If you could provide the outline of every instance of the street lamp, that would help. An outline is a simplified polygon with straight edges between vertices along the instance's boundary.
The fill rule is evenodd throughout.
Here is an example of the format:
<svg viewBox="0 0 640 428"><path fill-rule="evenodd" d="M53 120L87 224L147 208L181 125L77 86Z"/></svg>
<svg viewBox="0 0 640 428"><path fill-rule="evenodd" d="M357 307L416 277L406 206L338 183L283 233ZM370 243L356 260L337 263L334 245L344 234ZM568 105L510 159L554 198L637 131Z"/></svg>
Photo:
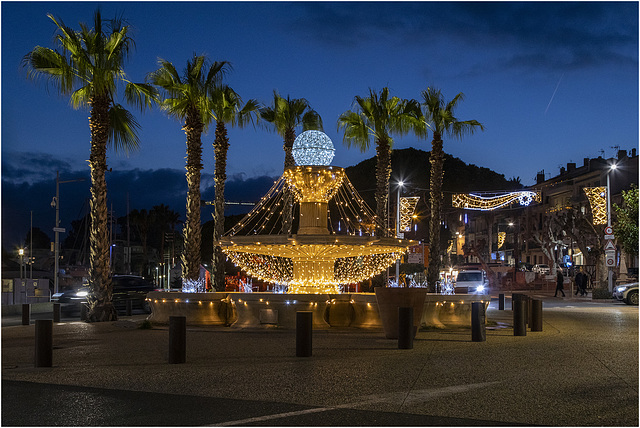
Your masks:
<svg viewBox="0 0 640 428"><path fill-rule="evenodd" d="M56 176L56 195L53 199L51 203L51 207L56 209L56 216L55 225L53 229L55 237L54 260L54 293L58 293L58 283L59 261L59 232L65 233L65 229L59 227L60 223L59 216L60 207L59 190L59 185L64 183L77 182L84 181L84 179L76 179L72 180L60 181L59 176L59 171L57 171Z"/></svg>
<svg viewBox="0 0 640 428"><path fill-rule="evenodd" d="M397 200L396 226L396 237L400 237L400 203L401 189L403 186L403 180L398 181ZM395 276L396 281L396 285L399 286L399 277L400 263L400 259L396 259L396 272Z"/></svg>
<svg viewBox="0 0 640 428"><path fill-rule="evenodd" d="M18 251L20 258L20 276L21 282L23 279L23 267L24 249L22 248L21 247Z"/></svg>
<svg viewBox="0 0 640 428"><path fill-rule="evenodd" d="M618 164L612 163L607 171L606 177L607 179L607 223L608 227L611 227L611 201L610 192L611 194L610 187L610 172L616 169ZM611 293L613 289L613 273L612 268L610 265L608 268L608 289Z"/></svg>

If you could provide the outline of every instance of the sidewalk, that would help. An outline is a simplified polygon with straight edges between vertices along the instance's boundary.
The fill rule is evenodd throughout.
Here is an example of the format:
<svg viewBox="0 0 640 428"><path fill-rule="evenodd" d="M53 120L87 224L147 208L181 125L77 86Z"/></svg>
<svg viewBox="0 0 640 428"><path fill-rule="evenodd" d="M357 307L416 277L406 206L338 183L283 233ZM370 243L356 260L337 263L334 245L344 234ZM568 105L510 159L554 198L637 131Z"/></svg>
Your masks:
<svg viewBox="0 0 640 428"><path fill-rule="evenodd" d="M382 330L333 329L313 332L313 357L295 358L295 331L277 329L187 328L187 363L167 364L168 330L165 326L146 330L137 328L144 318L143 314L109 323L68 322L54 325L54 368L33 368L34 326L2 327L2 425L356 425L507 425L638 426L638 308L620 304L591 302L572 297L565 300L544 297L544 332L528 332L526 337L513 337L511 303L507 302L505 311L497 310L497 301L492 302L487 313L488 325L486 342L471 342L470 328L419 331L412 350L397 350L397 341L385 339ZM34 406L48 410L33 412Z"/></svg>

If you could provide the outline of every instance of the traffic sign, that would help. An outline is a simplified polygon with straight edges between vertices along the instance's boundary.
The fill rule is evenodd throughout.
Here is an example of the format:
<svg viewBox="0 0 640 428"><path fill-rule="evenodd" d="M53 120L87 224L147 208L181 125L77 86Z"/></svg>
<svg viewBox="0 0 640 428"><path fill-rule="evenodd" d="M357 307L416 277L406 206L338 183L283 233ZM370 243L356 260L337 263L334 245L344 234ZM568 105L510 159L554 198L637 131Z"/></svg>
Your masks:
<svg viewBox="0 0 640 428"><path fill-rule="evenodd" d="M614 240L615 238L615 236L613 235L605 235L604 238L606 240Z"/></svg>
<svg viewBox="0 0 640 428"><path fill-rule="evenodd" d="M615 267L615 251L607 251L606 254L606 259L605 263L607 267Z"/></svg>
<svg viewBox="0 0 640 428"><path fill-rule="evenodd" d="M65 233L67 229L59 227L54 227L53 230L54 232Z"/></svg>
<svg viewBox="0 0 640 428"><path fill-rule="evenodd" d="M606 228L605 226L604 232L605 230L605 235L612 235L613 233L613 228L611 226L607 226Z"/></svg>
<svg viewBox="0 0 640 428"><path fill-rule="evenodd" d="M615 252L616 247L615 246L611 240L607 240L604 247L605 251L609 250L613 250Z"/></svg>

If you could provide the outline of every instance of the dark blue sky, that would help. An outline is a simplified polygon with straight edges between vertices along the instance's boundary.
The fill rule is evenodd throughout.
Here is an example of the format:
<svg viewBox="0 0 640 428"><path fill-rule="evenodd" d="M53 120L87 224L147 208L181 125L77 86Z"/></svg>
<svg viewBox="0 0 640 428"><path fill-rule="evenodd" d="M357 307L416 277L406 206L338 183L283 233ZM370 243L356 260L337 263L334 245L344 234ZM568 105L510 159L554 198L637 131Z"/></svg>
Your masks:
<svg viewBox="0 0 640 428"><path fill-rule="evenodd" d="M441 88L447 100L462 91L466 97L456 114L461 119L477 119L487 130L459 141L445 139L444 150L468 163L490 168L508 177L520 177L523 184L532 185L539 170L555 176L561 165L588 157L614 156L613 145L628 150L638 146L638 2L533 2L529 3L349 2L2 2L2 175L4 192L20 186L34 187L44 180L50 188L56 169L69 176L86 172L90 138L86 111L72 111L67 99L46 91L46 86L28 81L19 66L22 57L36 45L51 46L55 27L46 15L49 11L75 29L80 21L90 23L95 9L99 6L105 19L121 13L133 28L136 49L125 69L131 81L139 81L156 68L159 56L182 68L193 53L206 54L213 60L228 60L234 67L227 81L245 99L254 98L270 104L274 90L294 98L305 97L323 118L325 131L336 145L335 165L345 167L375 155L373 148L366 153L344 147L335 123L339 115L350 108L354 97L388 85L392 94L405 98L419 98L421 91L432 85ZM123 174L138 169L137 175L158 169L184 171L185 137L180 124L157 110L136 115L142 127L140 151L128 157L109 153L109 166ZM228 173L238 179L281 175L284 158L281 137L260 128L231 130ZM203 138L205 173L213 171L213 132ZM429 141L407 136L395 140L395 148L415 147L430 151ZM38 209L21 200L21 209ZM152 191L137 187L131 193ZM3 216L8 202L3 194ZM203 190L211 185L206 175Z"/></svg>

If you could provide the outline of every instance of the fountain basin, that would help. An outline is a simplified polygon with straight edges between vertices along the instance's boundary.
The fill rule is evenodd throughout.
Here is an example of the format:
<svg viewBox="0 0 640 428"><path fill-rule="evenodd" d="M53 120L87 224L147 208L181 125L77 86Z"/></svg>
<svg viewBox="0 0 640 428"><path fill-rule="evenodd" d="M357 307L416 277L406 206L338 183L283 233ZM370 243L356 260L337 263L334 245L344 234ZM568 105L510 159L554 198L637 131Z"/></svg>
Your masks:
<svg viewBox="0 0 640 428"><path fill-rule="evenodd" d="M295 329L296 311L313 311L313 329L345 328L381 329L382 325L375 293L317 294L240 293L236 292L194 293L153 291L147 295L152 312L148 319L156 324L169 324L169 316L186 316L188 325L207 325L230 326L234 328L284 328ZM490 301L490 296L474 295L450 295L426 294L421 321L421 327L434 328L462 327L471 325L471 302L483 301L486 309Z"/></svg>

